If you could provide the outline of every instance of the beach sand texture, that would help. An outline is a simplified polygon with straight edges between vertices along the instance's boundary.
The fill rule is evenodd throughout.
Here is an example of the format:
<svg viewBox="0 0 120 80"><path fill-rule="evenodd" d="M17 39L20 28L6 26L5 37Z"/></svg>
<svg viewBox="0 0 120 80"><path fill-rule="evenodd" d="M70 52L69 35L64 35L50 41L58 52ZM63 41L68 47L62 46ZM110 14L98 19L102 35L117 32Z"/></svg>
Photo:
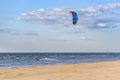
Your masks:
<svg viewBox="0 0 120 80"><path fill-rule="evenodd" d="M120 80L120 61L110 61L108 62L96 62L88 63L72 64L55 65L49 66L32 67L13 68L5 69L0 69L0 80Z"/></svg>

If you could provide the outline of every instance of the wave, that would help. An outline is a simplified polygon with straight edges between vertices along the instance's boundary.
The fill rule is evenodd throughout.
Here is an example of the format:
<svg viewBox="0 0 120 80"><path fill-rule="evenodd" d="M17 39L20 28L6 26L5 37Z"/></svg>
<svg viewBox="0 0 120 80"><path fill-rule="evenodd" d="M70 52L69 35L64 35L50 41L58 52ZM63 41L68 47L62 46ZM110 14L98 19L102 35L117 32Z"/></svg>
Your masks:
<svg viewBox="0 0 120 80"><path fill-rule="evenodd" d="M57 60L53 58L41 58L43 59L39 59L42 60Z"/></svg>

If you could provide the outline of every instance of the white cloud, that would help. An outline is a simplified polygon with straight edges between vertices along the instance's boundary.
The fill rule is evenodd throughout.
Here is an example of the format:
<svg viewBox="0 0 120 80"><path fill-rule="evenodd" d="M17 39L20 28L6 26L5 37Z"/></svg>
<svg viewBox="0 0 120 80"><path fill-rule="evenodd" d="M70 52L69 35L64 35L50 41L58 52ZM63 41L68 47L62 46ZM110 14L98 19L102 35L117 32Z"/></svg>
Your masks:
<svg viewBox="0 0 120 80"><path fill-rule="evenodd" d="M106 24L102 23L98 23L97 26L102 27L106 27Z"/></svg>
<svg viewBox="0 0 120 80"><path fill-rule="evenodd" d="M81 40L86 40L88 38L84 37L80 37Z"/></svg>
<svg viewBox="0 0 120 80"><path fill-rule="evenodd" d="M77 24L76 26L81 29L86 28L93 29L93 28L97 29L104 28L109 28L115 26L119 23L120 18L118 18L118 13L120 13L120 3L115 3L111 4L101 5L92 6L87 8L73 9L62 8L46 9L42 9L34 10L30 12L25 13L25 12L20 14L22 15L17 18L19 20L31 22L35 22L48 25L56 25L62 27L66 27L66 26L68 27L72 25L72 16L67 13L71 10L72 10L76 11L78 14L79 19ZM114 16L114 18L112 17L110 16Z"/></svg>

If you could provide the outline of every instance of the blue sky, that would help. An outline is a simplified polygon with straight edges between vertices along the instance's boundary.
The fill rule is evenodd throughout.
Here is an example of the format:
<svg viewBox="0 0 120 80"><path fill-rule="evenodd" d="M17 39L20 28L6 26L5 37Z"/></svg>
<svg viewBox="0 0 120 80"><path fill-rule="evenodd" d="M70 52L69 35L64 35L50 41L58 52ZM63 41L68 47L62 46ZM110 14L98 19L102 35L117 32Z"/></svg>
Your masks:
<svg viewBox="0 0 120 80"><path fill-rule="evenodd" d="M120 38L120 22L119 24L120 18L120 1L118 0L75 0L77 1L71 0L67 1L63 0L52 1L48 0L36 0L38 1L32 0L18 0L20 1L12 0L1 0L0 3L0 12L1 10L0 19L0 38L1 36L0 43L0 52L119 52L120 50L120 42L119 44ZM73 10L77 12L79 17L79 21L78 21L77 25L73 26L71 23L71 19L72 17L67 13L71 10Z"/></svg>

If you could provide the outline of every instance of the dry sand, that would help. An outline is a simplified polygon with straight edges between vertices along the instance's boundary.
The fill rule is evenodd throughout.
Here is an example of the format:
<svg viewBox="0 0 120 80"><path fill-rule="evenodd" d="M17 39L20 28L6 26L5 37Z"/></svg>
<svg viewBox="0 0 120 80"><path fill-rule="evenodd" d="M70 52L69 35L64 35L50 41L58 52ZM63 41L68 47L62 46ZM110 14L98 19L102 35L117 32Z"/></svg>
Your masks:
<svg viewBox="0 0 120 80"><path fill-rule="evenodd" d="M57 65L49 66L32 67L15 68L4 69L0 69L0 80L120 80L120 61L111 61L109 62L98 62L88 63L72 64Z"/></svg>

